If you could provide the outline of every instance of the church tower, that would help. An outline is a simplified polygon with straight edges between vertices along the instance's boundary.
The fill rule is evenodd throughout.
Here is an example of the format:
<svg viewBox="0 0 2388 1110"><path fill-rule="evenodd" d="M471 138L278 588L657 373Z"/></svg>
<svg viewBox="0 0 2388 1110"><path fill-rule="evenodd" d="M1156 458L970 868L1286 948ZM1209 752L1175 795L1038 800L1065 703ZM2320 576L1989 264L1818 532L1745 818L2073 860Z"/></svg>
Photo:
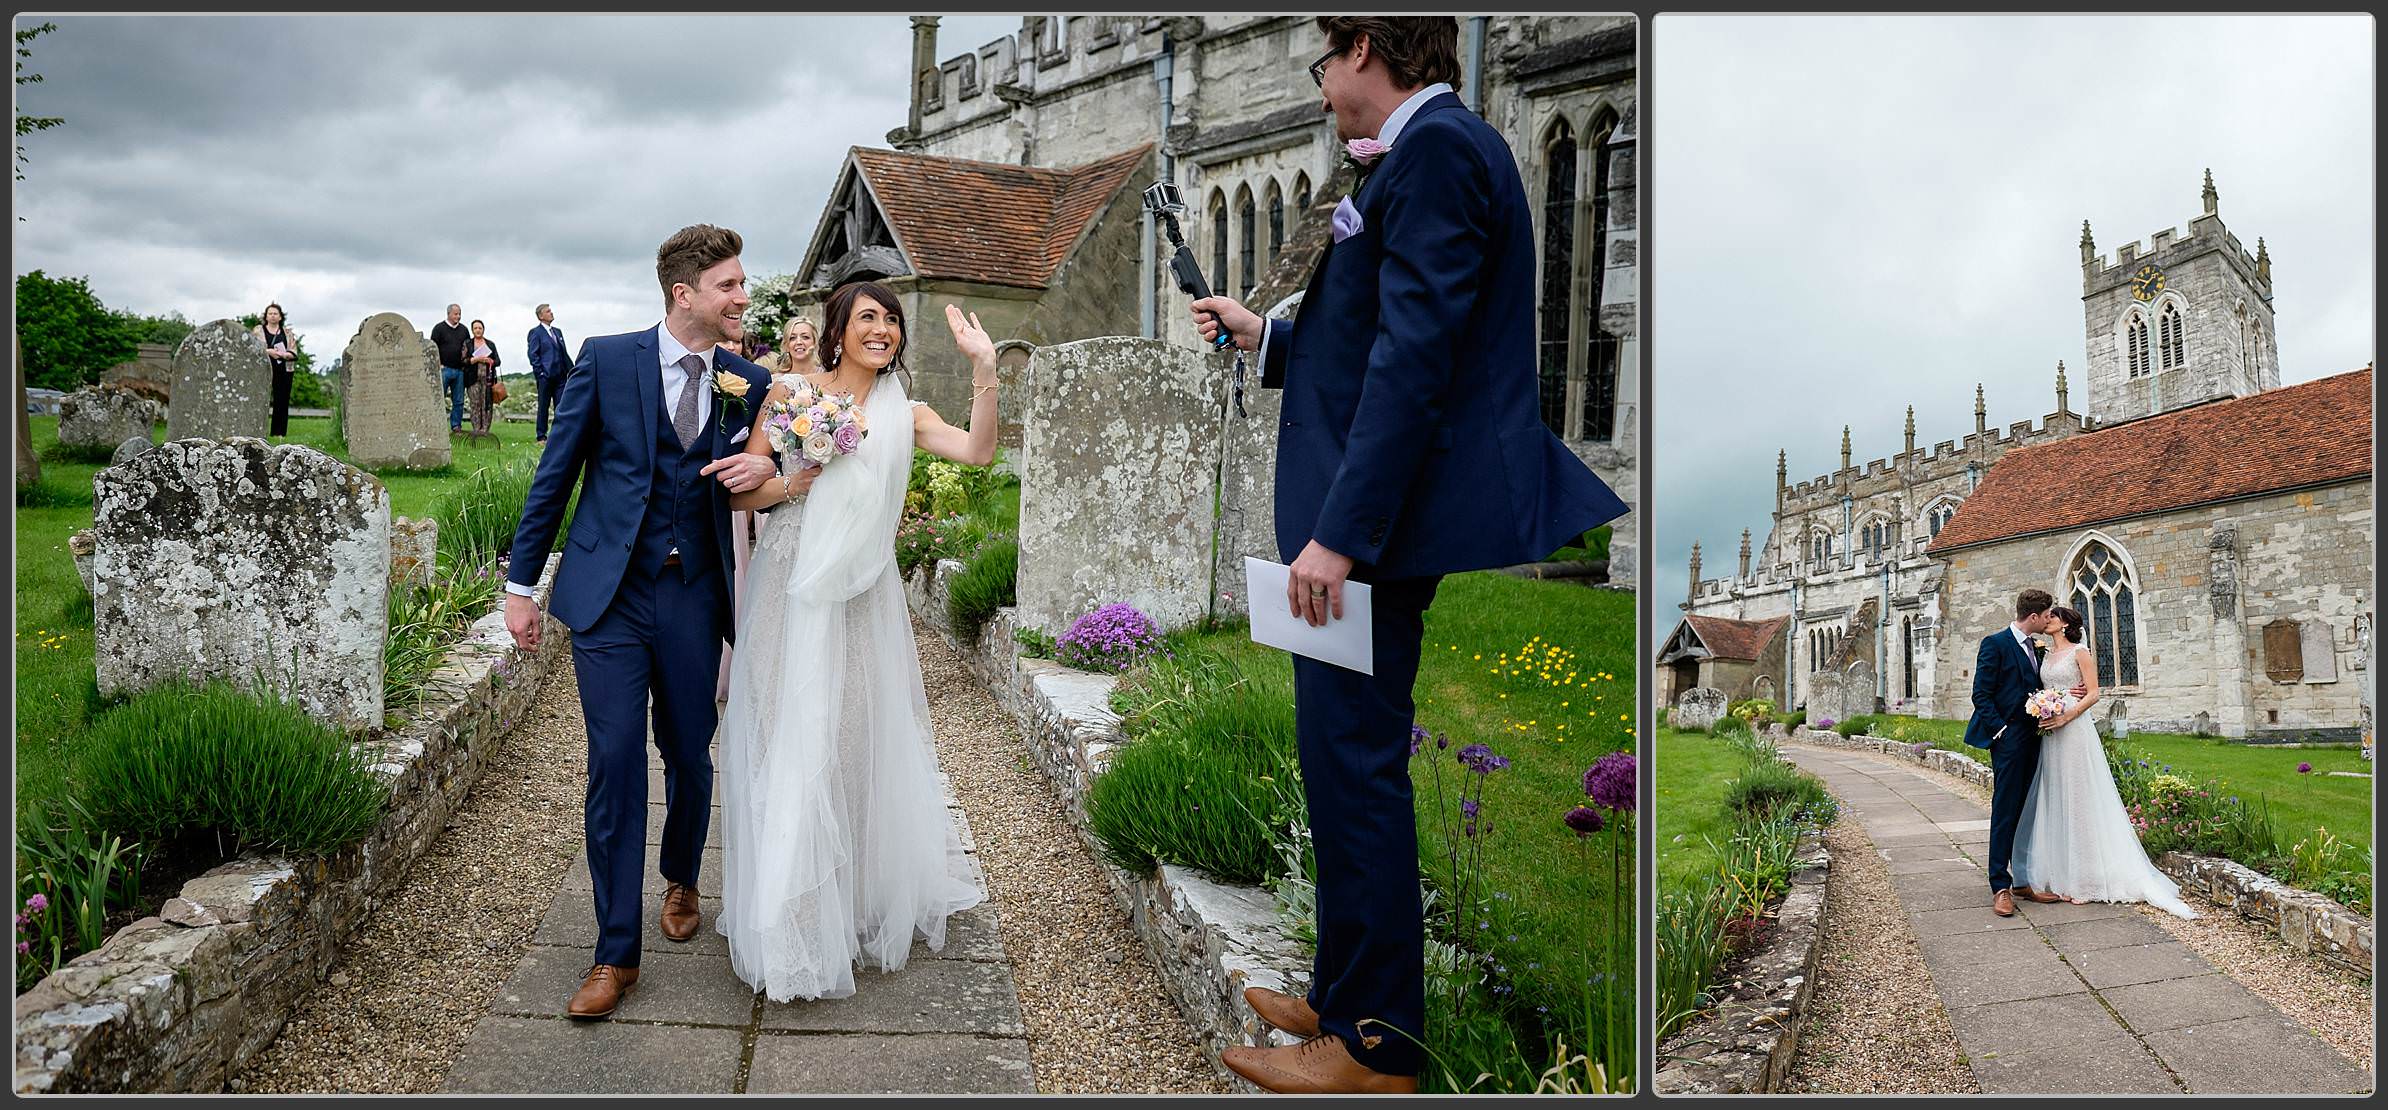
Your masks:
<svg viewBox="0 0 2388 1110"><path fill-rule="evenodd" d="M2122 244L2111 261L2099 255L2086 220L2081 235L2088 414L2098 426L2156 414L2219 398L2246 396L2279 386L2269 255L2261 239L2251 253L2225 227L2218 213L2218 195L2209 169L2204 180L2202 214L2190 222L2185 238L2168 229L2156 232L2145 254L2136 242Z"/></svg>

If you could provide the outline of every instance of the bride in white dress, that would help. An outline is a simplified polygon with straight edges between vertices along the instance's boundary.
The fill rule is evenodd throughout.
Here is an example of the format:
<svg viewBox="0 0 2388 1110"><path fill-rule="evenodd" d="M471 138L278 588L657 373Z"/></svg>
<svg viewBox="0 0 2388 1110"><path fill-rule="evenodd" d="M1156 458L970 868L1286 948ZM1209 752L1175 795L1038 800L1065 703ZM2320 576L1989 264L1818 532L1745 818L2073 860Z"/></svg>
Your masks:
<svg viewBox="0 0 2388 1110"><path fill-rule="evenodd" d="M883 286L865 282L842 287L828 302L824 372L806 377L829 394L852 393L862 406L867 432L856 450L807 475L801 457L782 458L783 477L732 499L735 510L771 507L750 567L727 709L719 730L725 897L714 927L728 939L736 974L774 1001L850 996L857 964L891 971L904 967L916 937L941 950L947 917L984 900L983 877L963 849L940 790L926 699L894 546L915 446L970 466L991 462L997 424L994 345L975 320L947 306L956 345L973 365L974 393L968 432L948 425L924 403L908 400L897 373L904 340L900 301ZM757 402L746 451L770 453ZM776 383L765 402L789 391Z"/></svg>
<svg viewBox="0 0 2388 1110"><path fill-rule="evenodd" d="M2016 832L2013 871L2016 883L2063 896L2072 902L2143 902L2184 918L2197 916L2179 896L2179 886L2150 864L2114 782L2101 739L2084 715L2101 698L2095 662L2089 649L2079 643L2083 619L2077 611L2060 606L2050 611L2050 648L2040 667L2042 689L2065 690L2084 685L2088 693L2044 726L2039 761Z"/></svg>

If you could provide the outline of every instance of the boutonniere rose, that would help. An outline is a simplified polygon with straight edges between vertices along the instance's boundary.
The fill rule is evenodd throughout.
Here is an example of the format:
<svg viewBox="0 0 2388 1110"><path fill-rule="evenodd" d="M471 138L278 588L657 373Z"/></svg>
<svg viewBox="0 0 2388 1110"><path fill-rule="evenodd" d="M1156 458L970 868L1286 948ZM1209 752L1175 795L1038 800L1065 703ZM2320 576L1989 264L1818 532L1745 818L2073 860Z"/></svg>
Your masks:
<svg viewBox="0 0 2388 1110"><path fill-rule="evenodd" d="M1346 141L1346 158L1361 169L1368 169L1390 149L1388 144L1373 138L1362 138Z"/></svg>
<svg viewBox="0 0 2388 1110"><path fill-rule="evenodd" d="M714 374L714 386L723 399L724 409L742 414L744 410L744 401L751 384L742 376L726 370L717 370Z"/></svg>

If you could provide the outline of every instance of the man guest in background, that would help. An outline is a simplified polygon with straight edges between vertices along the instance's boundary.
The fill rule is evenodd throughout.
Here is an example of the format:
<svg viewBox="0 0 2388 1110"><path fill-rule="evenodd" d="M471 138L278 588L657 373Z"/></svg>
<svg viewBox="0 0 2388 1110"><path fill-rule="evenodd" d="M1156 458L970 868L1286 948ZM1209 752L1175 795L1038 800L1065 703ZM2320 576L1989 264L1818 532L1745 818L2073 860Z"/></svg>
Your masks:
<svg viewBox="0 0 2388 1110"><path fill-rule="evenodd" d="M460 305L452 303L446 307L446 319L431 329L430 337L437 350L442 370L442 380L450 402L451 433L462 430L466 374L465 368L466 348L470 341L470 332L462 325Z"/></svg>
<svg viewBox="0 0 2388 1110"><path fill-rule="evenodd" d="M1263 1089L1285 1093L1410 1093L1425 1057L1424 928L1409 756L1424 615L1443 575L1540 560L1625 510L1622 501L1541 423L1534 341L1537 304L1533 221L1514 157L1499 134L1459 99L1458 21L1446 17L1321 17L1330 49L1309 70L1362 181L1335 212L1333 241L1311 279L1297 321L1264 321L1230 297L1202 298L1191 305L1206 341L1224 329L1241 349L1259 352L1263 387L1284 391L1275 478L1275 533L1291 573L1284 605L1316 626L1343 617L1346 581L1371 584L1373 675L1295 656L1297 743L1316 850L1317 953L1307 996L1251 987L1244 996L1269 1025L1308 1039L1294 1047L1225 1049L1222 1062Z"/></svg>
<svg viewBox="0 0 2388 1110"><path fill-rule="evenodd" d="M550 305L541 303L535 311L539 324L530 330L527 337L527 350L536 388L536 438L539 443L546 443L550 412L573 362L566 352L564 337L554 323L554 314Z"/></svg>

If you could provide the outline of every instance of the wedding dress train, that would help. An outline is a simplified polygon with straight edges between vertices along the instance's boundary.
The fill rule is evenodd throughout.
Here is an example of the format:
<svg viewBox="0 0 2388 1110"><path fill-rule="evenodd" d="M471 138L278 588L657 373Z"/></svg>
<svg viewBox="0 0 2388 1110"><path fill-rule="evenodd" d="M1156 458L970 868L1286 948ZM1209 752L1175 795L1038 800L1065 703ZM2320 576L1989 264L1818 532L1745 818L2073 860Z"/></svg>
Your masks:
<svg viewBox="0 0 2388 1110"><path fill-rule="evenodd" d="M2187 919L2197 916L2179 896L2179 887L2149 862L2115 784L2102 742L2086 715L2042 736L2038 765L2017 827L2012 867L2015 883L2087 902L2143 902ZM2041 684L2044 689L2069 690L2082 680L2077 656L2083 648L2052 655L2041 664Z"/></svg>

